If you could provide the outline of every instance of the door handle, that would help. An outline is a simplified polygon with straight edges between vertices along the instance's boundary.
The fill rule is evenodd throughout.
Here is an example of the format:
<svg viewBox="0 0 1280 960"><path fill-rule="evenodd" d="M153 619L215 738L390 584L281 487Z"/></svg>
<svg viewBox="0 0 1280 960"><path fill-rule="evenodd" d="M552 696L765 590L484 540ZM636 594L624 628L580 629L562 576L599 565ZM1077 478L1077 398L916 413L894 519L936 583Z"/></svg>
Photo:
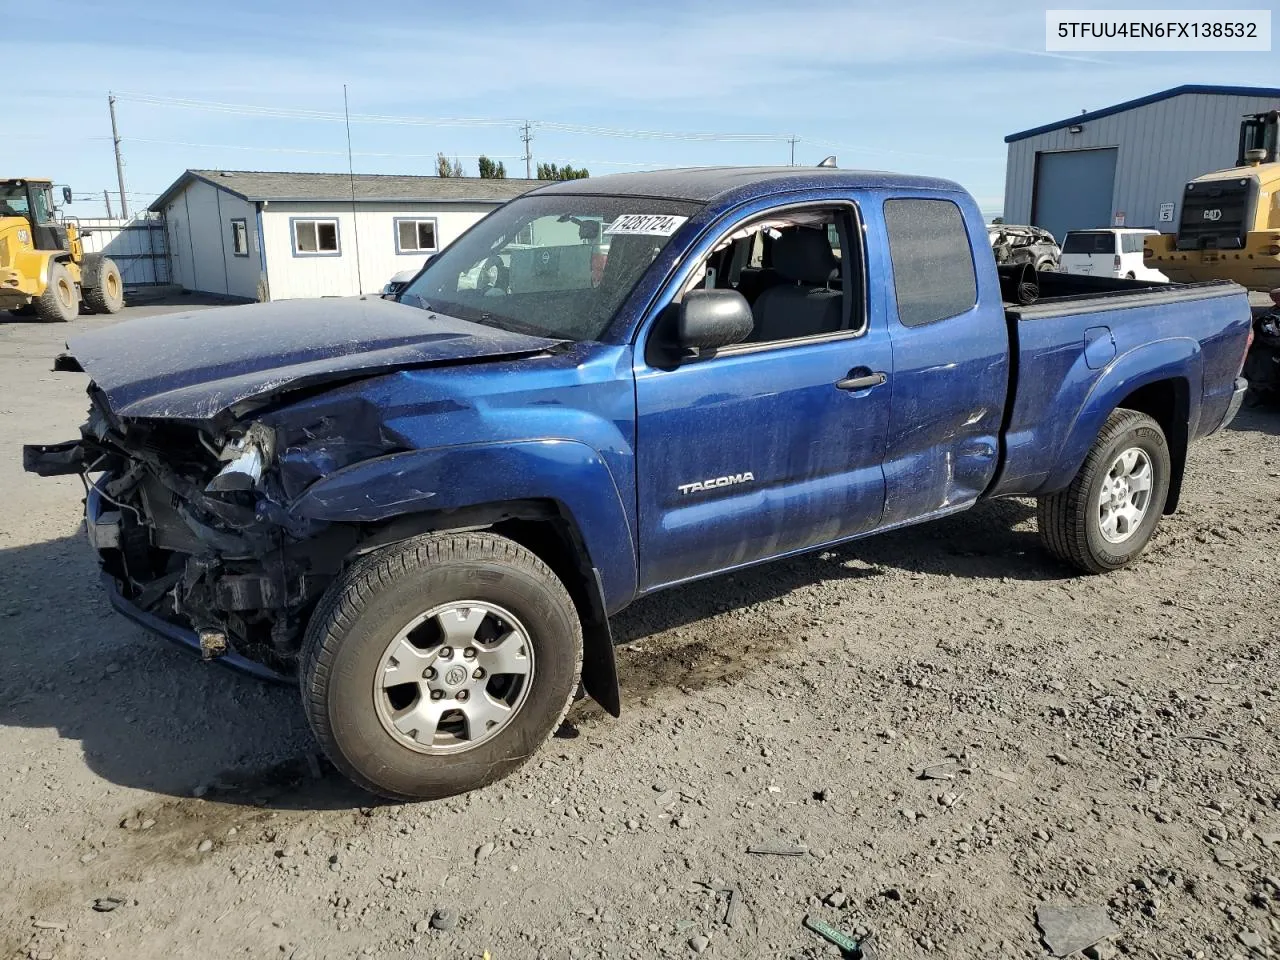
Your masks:
<svg viewBox="0 0 1280 960"><path fill-rule="evenodd" d="M839 389L849 391L855 391L867 389L882 385L887 382L887 374L883 372L871 372L864 368L851 371L849 376L836 382L835 386Z"/></svg>

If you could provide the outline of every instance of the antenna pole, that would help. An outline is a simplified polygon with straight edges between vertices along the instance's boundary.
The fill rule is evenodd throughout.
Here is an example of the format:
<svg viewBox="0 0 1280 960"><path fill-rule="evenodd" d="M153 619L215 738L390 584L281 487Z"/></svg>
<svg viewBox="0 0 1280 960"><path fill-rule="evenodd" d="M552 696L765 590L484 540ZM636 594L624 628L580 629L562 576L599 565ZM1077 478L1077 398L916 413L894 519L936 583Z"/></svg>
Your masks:
<svg viewBox="0 0 1280 960"><path fill-rule="evenodd" d="M356 262L358 295L363 296L362 277L360 254L358 219L353 163L353 159L349 113L347 84L343 84L344 107L344 117L346 128L349 168L349 181L351 197L351 205L353 217L353 228Z"/></svg>
<svg viewBox="0 0 1280 960"><path fill-rule="evenodd" d="M121 139L118 132L115 107L116 97L110 93L108 98L115 160L120 196L121 215L124 220L129 218L123 169L123 162L120 145Z"/></svg>
<svg viewBox="0 0 1280 960"><path fill-rule="evenodd" d="M532 179L532 162L531 141L533 138L530 128L530 124L527 120L523 125L521 139L525 147L525 153L523 158L526 164L526 179Z"/></svg>

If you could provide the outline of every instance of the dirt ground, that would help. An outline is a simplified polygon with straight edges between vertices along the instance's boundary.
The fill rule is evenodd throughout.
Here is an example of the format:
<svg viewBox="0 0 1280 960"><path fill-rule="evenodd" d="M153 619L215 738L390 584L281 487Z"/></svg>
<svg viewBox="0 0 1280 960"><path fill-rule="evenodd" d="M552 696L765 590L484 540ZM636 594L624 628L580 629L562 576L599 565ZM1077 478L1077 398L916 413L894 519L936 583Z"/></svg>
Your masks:
<svg viewBox="0 0 1280 960"><path fill-rule="evenodd" d="M856 936L869 930L878 957L1046 957L1035 915L1040 906L1100 906L1119 931L1089 955L1163 958L1272 956L1280 951L1280 602L1276 601L1280 530L1280 410L1246 409L1232 428L1194 447L1182 504L1134 570L1079 578L1041 550L1029 502L994 502L952 519L651 597L616 618L625 707L619 722L580 702L558 737L519 774L482 792L446 802L401 806L376 803L316 761L295 690L242 678L148 635L109 610L81 531L79 481L23 475L18 445L72 438L86 408L84 375L48 372L71 330L104 322L84 317L68 327L0 323L0 772L0 958L480 958L815 957L839 954L801 925L808 914Z"/></svg>

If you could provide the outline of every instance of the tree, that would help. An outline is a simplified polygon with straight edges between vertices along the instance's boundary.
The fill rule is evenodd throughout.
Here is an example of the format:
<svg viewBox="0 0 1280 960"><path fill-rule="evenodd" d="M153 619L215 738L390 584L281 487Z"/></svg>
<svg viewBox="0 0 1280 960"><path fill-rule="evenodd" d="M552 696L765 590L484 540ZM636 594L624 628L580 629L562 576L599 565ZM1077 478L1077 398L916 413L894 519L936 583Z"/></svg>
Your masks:
<svg viewBox="0 0 1280 960"><path fill-rule="evenodd" d="M586 178L590 176L589 171L585 168L576 168L568 164L560 168L554 163L541 163L537 164L537 178L541 180L568 180Z"/></svg>
<svg viewBox="0 0 1280 960"><path fill-rule="evenodd" d="M496 162L483 155L478 158L479 172L479 177L487 179L506 179L507 176L504 164L500 161Z"/></svg>
<svg viewBox="0 0 1280 960"><path fill-rule="evenodd" d="M465 173L459 160L455 157L451 162L442 151L437 153L437 175L441 177L464 177Z"/></svg>

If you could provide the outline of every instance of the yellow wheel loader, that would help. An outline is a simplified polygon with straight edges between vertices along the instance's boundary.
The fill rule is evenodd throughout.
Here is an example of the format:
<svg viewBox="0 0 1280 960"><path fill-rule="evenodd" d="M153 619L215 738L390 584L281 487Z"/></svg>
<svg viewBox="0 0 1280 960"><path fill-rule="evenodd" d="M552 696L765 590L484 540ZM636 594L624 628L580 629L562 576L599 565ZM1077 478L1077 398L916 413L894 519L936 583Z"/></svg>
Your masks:
<svg viewBox="0 0 1280 960"><path fill-rule="evenodd" d="M1227 278L1256 291L1269 291L1280 286L1280 165L1277 148L1280 113L1274 111L1244 116L1241 126L1237 167L1205 174L1186 183L1177 234L1152 235L1145 239L1144 264L1162 271L1174 282L1190 282Z"/></svg>
<svg viewBox="0 0 1280 960"><path fill-rule="evenodd" d="M0 308L21 315L33 314L43 321L69 321L77 316L82 305L96 313L114 314L124 306L124 287L119 270L112 260L100 254L85 254L75 223L58 220L51 180L28 178L0 180ZM71 201L71 189L63 187L64 204Z"/></svg>

